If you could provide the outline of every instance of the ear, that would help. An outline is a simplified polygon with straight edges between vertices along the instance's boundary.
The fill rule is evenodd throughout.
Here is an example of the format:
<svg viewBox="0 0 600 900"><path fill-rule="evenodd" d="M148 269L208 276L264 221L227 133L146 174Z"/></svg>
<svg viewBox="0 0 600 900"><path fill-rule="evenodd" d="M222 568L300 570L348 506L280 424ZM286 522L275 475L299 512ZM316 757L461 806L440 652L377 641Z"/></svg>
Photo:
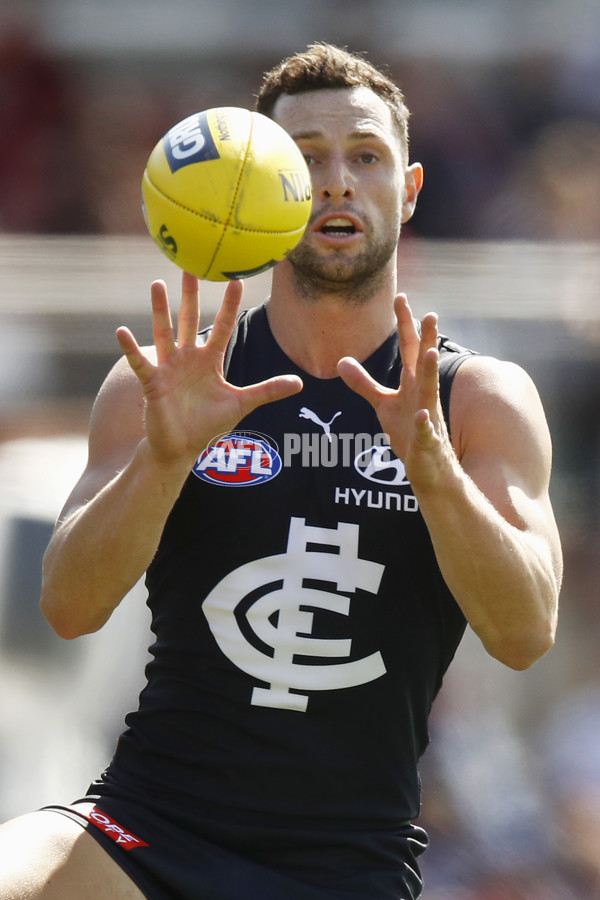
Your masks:
<svg viewBox="0 0 600 900"><path fill-rule="evenodd" d="M418 195L421 189L423 182L423 168L420 163L413 163L405 170L405 185L403 193L402 218L401 220L403 224L411 218L414 212Z"/></svg>

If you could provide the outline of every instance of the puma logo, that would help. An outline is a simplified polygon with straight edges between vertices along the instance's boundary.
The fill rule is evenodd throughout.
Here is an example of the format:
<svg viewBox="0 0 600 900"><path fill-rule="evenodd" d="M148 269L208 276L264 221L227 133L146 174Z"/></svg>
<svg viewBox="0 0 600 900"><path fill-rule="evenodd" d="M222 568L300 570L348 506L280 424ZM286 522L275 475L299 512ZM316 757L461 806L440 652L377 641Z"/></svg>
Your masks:
<svg viewBox="0 0 600 900"><path fill-rule="evenodd" d="M322 427L322 428L330 443L332 442L331 429L331 425L336 418L341 415L341 411L336 412L329 422L323 422L316 413L306 407L302 407L299 414L299 417L307 419Z"/></svg>

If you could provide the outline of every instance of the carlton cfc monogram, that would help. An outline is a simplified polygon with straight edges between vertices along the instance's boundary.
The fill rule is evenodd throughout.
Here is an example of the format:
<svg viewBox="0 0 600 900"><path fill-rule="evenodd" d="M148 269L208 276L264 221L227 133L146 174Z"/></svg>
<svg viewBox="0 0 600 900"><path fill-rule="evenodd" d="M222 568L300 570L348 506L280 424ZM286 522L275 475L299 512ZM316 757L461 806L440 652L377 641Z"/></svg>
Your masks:
<svg viewBox="0 0 600 900"><path fill-rule="evenodd" d="M239 668L270 687L256 687L252 691L251 704L306 712L310 690L335 690L352 687L374 680L385 674L386 668L379 650L358 660L351 660L352 639L320 639L311 637L315 614L304 607L328 610L346 617L350 615L351 599L331 590L305 587L305 578L334 584L340 592L353 593L359 589L376 594L385 568L380 564L358 556L359 525L340 522L335 529L307 526L303 518L291 518L286 553L252 561L229 573L209 594L203 604L203 610L213 634L223 653ZM266 590L247 609L246 620L258 642L251 644L237 622L237 609L247 596L262 588ZM294 661L297 656L321 658L320 664L305 664ZM274 650L269 656L260 647L261 642ZM337 553L308 548L309 546L336 549ZM342 659L346 662L330 662Z"/></svg>

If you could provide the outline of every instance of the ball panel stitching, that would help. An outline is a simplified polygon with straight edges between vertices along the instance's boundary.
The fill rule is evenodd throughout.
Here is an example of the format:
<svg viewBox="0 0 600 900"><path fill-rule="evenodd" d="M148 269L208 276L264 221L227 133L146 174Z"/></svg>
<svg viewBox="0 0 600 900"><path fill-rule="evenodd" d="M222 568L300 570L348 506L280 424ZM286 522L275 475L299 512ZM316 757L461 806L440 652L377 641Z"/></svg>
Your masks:
<svg viewBox="0 0 600 900"><path fill-rule="evenodd" d="M146 172L149 182L154 189L167 201L180 209L215 225L225 229L230 228L229 220L231 217L231 210L226 223L220 220L204 214L165 194L152 180L148 172ZM260 234L278 236L293 235L306 228L306 225L304 225L284 231L276 231L235 225L235 230L251 234Z"/></svg>

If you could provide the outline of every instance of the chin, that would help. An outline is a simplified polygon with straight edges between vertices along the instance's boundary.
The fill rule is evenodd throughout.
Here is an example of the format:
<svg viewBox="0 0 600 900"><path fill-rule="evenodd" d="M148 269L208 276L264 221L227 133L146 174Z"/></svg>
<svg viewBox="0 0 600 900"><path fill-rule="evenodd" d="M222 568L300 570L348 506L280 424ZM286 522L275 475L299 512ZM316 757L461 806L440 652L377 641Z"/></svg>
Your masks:
<svg viewBox="0 0 600 900"><path fill-rule="evenodd" d="M295 277L302 282L307 281L327 292L342 292L355 291L368 283L374 282L378 285L384 276L392 259L395 266L397 244L381 245L377 248L369 248L353 255L349 251L339 250L334 254L322 255L316 252L308 245L299 244L287 258L294 271Z"/></svg>

